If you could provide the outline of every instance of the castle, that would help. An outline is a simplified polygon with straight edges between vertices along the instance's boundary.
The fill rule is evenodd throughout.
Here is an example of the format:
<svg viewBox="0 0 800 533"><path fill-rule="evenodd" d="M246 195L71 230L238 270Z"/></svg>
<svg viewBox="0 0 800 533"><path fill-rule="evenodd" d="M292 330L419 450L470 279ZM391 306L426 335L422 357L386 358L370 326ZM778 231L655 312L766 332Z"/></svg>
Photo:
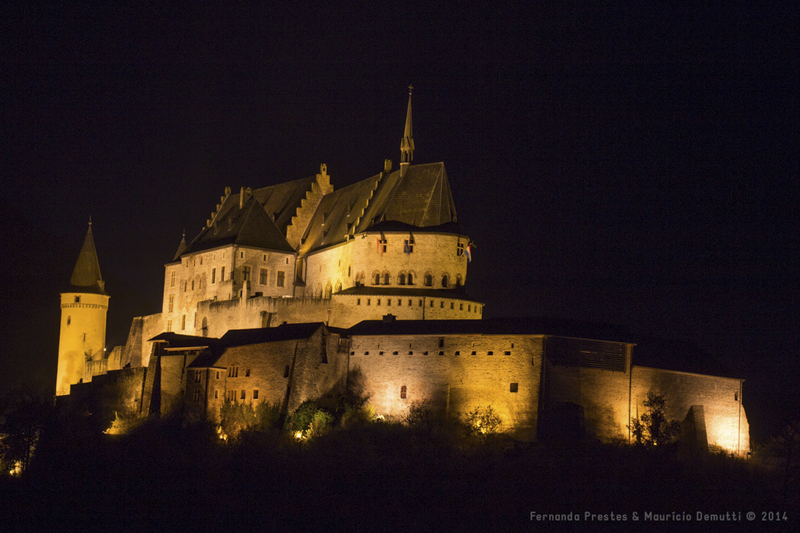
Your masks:
<svg viewBox="0 0 800 533"><path fill-rule="evenodd" d="M466 293L467 268L472 256L471 240L461 233L444 163L415 164L410 92L398 170L387 160L381 173L335 191L324 163L316 176L261 188L226 189L201 232L189 242L183 237L173 260L165 265L162 312L133 319L126 345L104 351L105 315L109 300L101 276L90 226L67 292L63 293L57 395L91 404L96 409L140 416L178 411L188 420L217 420L224 401L277 403L287 413L309 398L334 408L349 383L357 380L377 412L390 417L403 417L415 401L429 401L432 408L457 415L490 404L501 417L506 431L528 441L552 429L572 425L602 439L631 439L630 421L641 414L648 390L667 396L670 418L681 420L685 436L701 447L717 446L738 454L749 450L749 429L742 402L742 379L636 364L635 340L625 328L545 319L482 319L484 306Z"/></svg>

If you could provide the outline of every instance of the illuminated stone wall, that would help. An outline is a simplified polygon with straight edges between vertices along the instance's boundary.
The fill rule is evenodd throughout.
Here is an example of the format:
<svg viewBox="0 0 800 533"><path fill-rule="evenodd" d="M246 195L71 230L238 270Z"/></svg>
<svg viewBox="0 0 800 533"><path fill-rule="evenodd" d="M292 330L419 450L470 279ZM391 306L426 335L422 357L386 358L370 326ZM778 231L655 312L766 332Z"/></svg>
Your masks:
<svg viewBox="0 0 800 533"><path fill-rule="evenodd" d="M353 336L351 345L350 370L363 373L370 402L378 413L396 419L405 418L412 403L429 400L433 409L450 414L464 414L480 406L492 406L502 419L503 427L521 438L533 439L536 435L542 358L542 340L540 336L471 334L438 336ZM404 385L406 398L401 397Z"/></svg>
<svg viewBox="0 0 800 533"><path fill-rule="evenodd" d="M749 449L749 426L742 402L742 381L737 379L634 366L631 393L632 417L645 413L644 401L649 390L664 397L666 401L668 419L682 421L691 407L695 405L703 405L707 438L709 446L718 446L732 453L746 453Z"/></svg>
<svg viewBox="0 0 800 533"><path fill-rule="evenodd" d="M423 288L426 273L432 277L431 289L455 288L459 278L464 286L467 276L467 260L464 254L459 255L459 242L466 246L469 238L455 234L415 232L364 232L347 241L308 255L306 259L306 296L322 297L326 295L329 287L333 293L340 284L343 290L355 286L357 280L368 286ZM414 238L413 253L405 253L404 241ZM379 243L380 238L386 240L386 253L382 252L383 248ZM448 283L446 287L442 284L443 275L447 275ZM405 275L405 284L400 284L400 274ZM375 275L380 275L380 284L375 283ZM389 274L389 284L385 283L385 274ZM408 274L412 275L412 284L408 283Z"/></svg>

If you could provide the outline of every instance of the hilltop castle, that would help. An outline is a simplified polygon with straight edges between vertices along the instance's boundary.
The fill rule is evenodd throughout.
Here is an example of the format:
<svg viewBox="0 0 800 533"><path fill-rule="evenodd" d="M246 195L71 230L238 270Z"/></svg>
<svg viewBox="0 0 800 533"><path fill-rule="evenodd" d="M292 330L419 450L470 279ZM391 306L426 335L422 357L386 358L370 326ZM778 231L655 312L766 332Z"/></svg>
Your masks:
<svg viewBox="0 0 800 533"><path fill-rule="evenodd" d="M71 281L71 291L63 293L57 394L88 403L96 410L112 410L142 416L180 409L187 420L217 420L223 401L274 402L288 413L308 398L335 407L349 380L358 379L379 414L402 417L414 401L428 400L435 409L460 414L482 405L492 405L502 418L505 430L530 440L561 418L569 418L600 439L630 439L629 421L641 413L648 390L666 395L671 417L682 420L685 434L701 446L715 445L742 454L749 448L747 419L742 404L742 380L670 368L654 368L640 363L634 355L635 341L626 329L575 322L525 319L483 320L483 304L470 298L465 288L472 251L468 236L461 233L444 163L415 164L410 92L398 170L387 160L381 173L336 191L323 163L317 176L260 188L226 189L201 232L188 243L183 237L172 261L166 264L161 313L134 318L126 345L107 352L103 349L107 300L90 227Z"/></svg>

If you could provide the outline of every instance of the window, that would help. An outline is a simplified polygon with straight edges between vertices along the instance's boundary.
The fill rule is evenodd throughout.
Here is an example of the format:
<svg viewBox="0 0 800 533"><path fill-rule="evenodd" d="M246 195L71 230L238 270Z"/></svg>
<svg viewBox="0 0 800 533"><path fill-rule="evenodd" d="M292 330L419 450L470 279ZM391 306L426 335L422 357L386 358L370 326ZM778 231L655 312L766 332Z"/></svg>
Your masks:
<svg viewBox="0 0 800 533"><path fill-rule="evenodd" d="M413 253L414 245L414 240L412 239L405 239L404 242L404 253L408 254Z"/></svg>
<svg viewBox="0 0 800 533"><path fill-rule="evenodd" d="M387 251L387 240L385 239L378 239L378 249L379 253L386 253Z"/></svg>
<svg viewBox="0 0 800 533"><path fill-rule="evenodd" d="M389 298L387 300L387 305L390 306L392 305L392 300L393 299ZM399 300L398 301L399 303Z"/></svg>
<svg viewBox="0 0 800 533"><path fill-rule="evenodd" d="M244 259L242 258L244 258L244 253L242 250L240 253L240 258Z"/></svg>
<svg viewBox="0 0 800 533"><path fill-rule="evenodd" d="M228 377L230 378L234 378L238 377L239 370L239 366L230 366L228 370Z"/></svg>
<svg viewBox="0 0 800 533"><path fill-rule="evenodd" d="M511 352L509 351L504 351L504 355L511 355Z"/></svg>
<svg viewBox="0 0 800 533"><path fill-rule="evenodd" d="M432 300L430 300L430 304L429 307L434 307L434 301Z"/></svg>
<svg viewBox="0 0 800 533"><path fill-rule="evenodd" d="M404 384L401 388L400 393L400 398L402 399L406 399L407 397L407 388Z"/></svg>
<svg viewBox="0 0 800 533"><path fill-rule="evenodd" d="M407 284L409 285L413 285L413 273L409 273L407 277Z"/></svg>
<svg viewBox="0 0 800 533"><path fill-rule="evenodd" d="M221 267L220 282L224 281L225 277L225 266Z"/></svg>
<svg viewBox="0 0 800 533"><path fill-rule="evenodd" d="M195 287L195 284L194 280L192 280L191 285L191 290L193 291Z"/></svg>
<svg viewBox="0 0 800 533"><path fill-rule="evenodd" d="M187 292L188 290L188 281L185 281L184 284L184 292Z"/></svg>
<svg viewBox="0 0 800 533"><path fill-rule="evenodd" d="M375 274L375 279L374 283L375 285L379 285L380 283L380 274L378 273Z"/></svg>
<svg viewBox="0 0 800 533"><path fill-rule="evenodd" d="M200 370L196 370L194 373L194 382L196 383L200 383L201 381L201 372Z"/></svg>
<svg viewBox="0 0 800 533"><path fill-rule="evenodd" d="M424 277L424 285L427 286L432 286L432 275L430 274L426 274Z"/></svg>
<svg viewBox="0 0 800 533"><path fill-rule="evenodd" d="M216 374L216 379L219 380L220 378L220 373L217 369Z"/></svg>
<svg viewBox="0 0 800 533"><path fill-rule="evenodd" d="M369 306L371 303L371 299L367 299L367 304L365 305Z"/></svg>
<svg viewBox="0 0 800 533"><path fill-rule="evenodd" d="M444 301L441 301L440 304L440 308L444 308Z"/></svg>
<svg viewBox="0 0 800 533"><path fill-rule="evenodd" d="M442 287L447 288L448 286L448 278L447 274L444 274L442 277Z"/></svg>
<svg viewBox="0 0 800 533"><path fill-rule="evenodd" d="M470 305L469 303L467 311L470 312L472 311L471 307L471 303Z"/></svg>
<svg viewBox="0 0 800 533"><path fill-rule="evenodd" d="M381 298L377 299L377 301L376 305L380 306L381 304L381 299L379 299Z"/></svg>
<svg viewBox="0 0 800 533"><path fill-rule="evenodd" d="M79 296L75 296L74 301L74 303L80 303L81 299L81 297Z"/></svg>
<svg viewBox="0 0 800 533"><path fill-rule="evenodd" d="M493 355L493 350L492 352L491 350L487 352L487 356L488 354L489 356Z"/></svg>
<svg viewBox="0 0 800 533"><path fill-rule="evenodd" d="M250 375L250 368L246 368L245 373L245 377L249 377Z"/></svg>
<svg viewBox="0 0 800 533"><path fill-rule="evenodd" d="M240 398L243 400L247 399L246 398L246 390L241 390Z"/></svg>
<svg viewBox="0 0 800 533"><path fill-rule="evenodd" d="M454 309L454 302L451 302L450 304L450 308L451 310Z"/></svg>
<svg viewBox="0 0 800 533"><path fill-rule="evenodd" d="M518 391L518 383L510 383L510 392L513 393L517 393Z"/></svg>
<svg viewBox="0 0 800 533"><path fill-rule="evenodd" d="M263 261L266 262L267 260L267 254L263 254Z"/></svg>
<svg viewBox="0 0 800 533"><path fill-rule="evenodd" d="M168 312L171 313L174 311L174 295L170 295L168 301Z"/></svg>
<svg viewBox="0 0 800 533"><path fill-rule="evenodd" d="M259 391L258 389L254 389L253 392L253 396L251 397L255 400L258 399L259 395Z"/></svg>
<svg viewBox="0 0 800 533"><path fill-rule="evenodd" d="M200 398L200 391L199 389L195 389L193 392L193 401L195 402L199 402Z"/></svg>
<svg viewBox="0 0 800 533"><path fill-rule="evenodd" d="M67 325L69 326L71 323L71 316L68 316L66 322Z"/></svg>
<svg viewBox="0 0 800 533"><path fill-rule="evenodd" d="M284 369L284 378L288 378L289 376L290 367L287 364Z"/></svg>
<svg viewBox="0 0 800 533"><path fill-rule="evenodd" d="M172 330L172 320L168 320L167 323L167 328L166 328L168 332L171 332ZM85 341L85 338L84 339Z"/></svg>
<svg viewBox="0 0 800 533"><path fill-rule="evenodd" d="M268 283L268 271L269 270L261 268L263 269L260 269L259 279L259 283L262 285L267 285Z"/></svg>
<svg viewBox="0 0 800 533"><path fill-rule="evenodd" d="M477 355L477 352L476 351L472 351L471 354L472 355Z"/></svg>
<svg viewBox="0 0 800 533"><path fill-rule="evenodd" d="M184 313L181 318L181 329L182 331L185 330L186 322L186 316Z"/></svg>
<svg viewBox="0 0 800 533"><path fill-rule="evenodd" d="M438 347L444 347L444 337L439 337L438 342Z"/></svg>
<svg viewBox="0 0 800 533"><path fill-rule="evenodd" d="M348 272L347 276L350 277L351 277L351 266L348 266Z"/></svg>
<svg viewBox="0 0 800 533"><path fill-rule="evenodd" d="M460 306L460 310L463 311L463 303L461 303Z"/></svg>
<svg viewBox="0 0 800 533"><path fill-rule="evenodd" d="M212 268L211 277L211 283L214 284L216 280L216 268Z"/></svg>
<svg viewBox="0 0 800 533"><path fill-rule="evenodd" d="M276 283L277 287L284 287L284 281L285 273L282 271L278 271L277 274L277 278Z"/></svg>
<svg viewBox="0 0 800 533"><path fill-rule="evenodd" d="M250 279L250 267L246 266L244 266L242 270L243 276L243 282L249 281Z"/></svg>
<svg viewBox="0 0 800 533"><path fill-rule="evenodd" d="M357 305L361 305L361 299L359 298L357 298Z"/></svg>
<svg viewBox="0 0 800 533"><path fill-rule="evenodd" d="M456 281L456 285L457 287L461 287L463 283L463 280L461 274L457 274Z"/></svg>
<svg viewBox="0 0 800 533"><path fill-rule="evenodd" d="M230 401L235 401L236 399L236 391L234 390L228 390L226 393L226 399Z"/></svg>
<svg viewBox="0 0 800 533"><path fill-rule="evenodd" d="M384 273L384 285L389 285L390 281L390 277L389 273Z"/></svg>
<svg viewBox="0 0 800 533"><path fill-rule="evenodd" d="M175 271L173 271L171 272L170 281L170 287L175 287L176 275Z"/></svg>
<svg viewBox="0 0 800 533"><path fill-rule="evenodd" d="M398 277L398 284L401 285L405 285L406 283L406 277L404 273L400 273Z"/></svg>
<svg viewBox="0 0 800 533"><path fill-rule="evenodd" d="M214 391L214 399L218 399L219 397L219 391L220 390L216 389Z"/></svg>
<svg viewBox="0 0 800 533"><path fill-rule="evenodd" d="M464 243L460 242L458 242L457 247L457 256L462 256L464 253Z"/></svg>

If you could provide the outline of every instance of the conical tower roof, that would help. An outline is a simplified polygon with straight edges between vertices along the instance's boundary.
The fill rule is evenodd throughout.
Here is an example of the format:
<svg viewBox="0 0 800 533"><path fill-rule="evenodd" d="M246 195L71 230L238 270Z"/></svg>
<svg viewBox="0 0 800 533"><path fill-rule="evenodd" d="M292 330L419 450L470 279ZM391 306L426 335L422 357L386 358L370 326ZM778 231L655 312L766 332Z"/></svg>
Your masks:
<svg viewBox="0 0 800 533"><path fill-rule="evenodd" d="M93 237L90 220L88 230L77 261L72 274L70 281L73 290L102 294L106 294L104 290L104 283L101 274Z"/></svg>

